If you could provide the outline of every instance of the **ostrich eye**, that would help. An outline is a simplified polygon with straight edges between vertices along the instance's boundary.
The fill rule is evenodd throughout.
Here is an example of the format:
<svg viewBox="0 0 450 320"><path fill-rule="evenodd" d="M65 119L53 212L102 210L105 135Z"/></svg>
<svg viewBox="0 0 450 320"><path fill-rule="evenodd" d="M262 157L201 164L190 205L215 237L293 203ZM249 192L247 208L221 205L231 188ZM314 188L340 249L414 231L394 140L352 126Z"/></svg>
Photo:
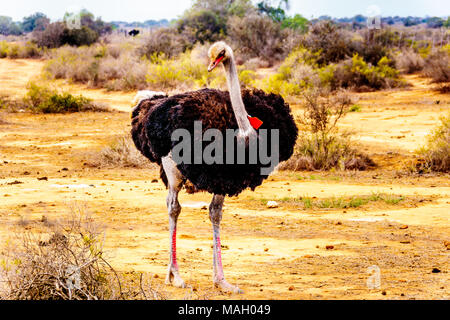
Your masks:
<svg viewBox="0 0 450 320"><path fill-rule="evenodd" d="M221 51L221 52L218 56L218 58L220 58L225 56L225 50Z"/></svg>

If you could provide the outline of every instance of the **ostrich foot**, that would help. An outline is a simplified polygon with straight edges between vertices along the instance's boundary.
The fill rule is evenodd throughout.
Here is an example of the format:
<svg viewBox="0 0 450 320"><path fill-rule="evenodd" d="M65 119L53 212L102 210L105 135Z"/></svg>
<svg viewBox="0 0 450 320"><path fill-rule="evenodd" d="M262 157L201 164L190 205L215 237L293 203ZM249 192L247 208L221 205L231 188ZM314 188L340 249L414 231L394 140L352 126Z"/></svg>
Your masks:
<svg viewBox="0 0 450 320"><path fill-rule="evenodd" d="M219 288L222 292L226 293L243 294L244 292L237 286L232 285L227 282L227 281L223 279L221 280L215 280L214 283L215 287Z"/></svg>
<svg viewBox="0 0 450 320"><path fill-rule="evenodd" d="M177 270L173 270L169 268L169 270L166 277L165 283L168 285L172 285L175 287L182 288L186 288L186 285L184 281L179 274Z"/></svg>

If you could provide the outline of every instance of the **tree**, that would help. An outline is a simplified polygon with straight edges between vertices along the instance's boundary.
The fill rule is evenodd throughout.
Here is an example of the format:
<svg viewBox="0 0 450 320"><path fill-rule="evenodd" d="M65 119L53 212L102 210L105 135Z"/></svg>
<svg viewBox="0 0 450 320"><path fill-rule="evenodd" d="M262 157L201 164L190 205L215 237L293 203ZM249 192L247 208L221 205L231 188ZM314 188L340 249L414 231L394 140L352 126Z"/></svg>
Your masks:
<svg viewBox="0 0 450 320"><path fill-rule="evenodd" d="M63 45L62 40L62 36L64 32L65 28L65 24L60 22L56 22L48 25L44 30L40 31L35 29L32 34L34 40L39 47L55 48L59 47Z"/></svg>
<svg viewBox="0 0 450 320"><path fill-rule="evenodd" d="M74 16L80 20L80 25L90 29L95 32L99 35L108 34L112 32L113 26L109 23L105 23L99 16L96 20L94 15L85 9L83 9L78 13L72 13L66 12L64 16L64 20L67 24L68 19L74 17Z"/></svg>
<svg viewBox="0 0 450 320"><path fill-rule="evenodd" d="M192 7L189 11L196 11L207 10L213 12L217 15L222 17L226 17L236 15L241 17L246 15L255 10L251 0L196 0Z"/></svg>
<svg viewBox="0 0 450 320"><path fill-rule="evenodd" d="M22 29L20 25L20 24L13 22L11 17L4 16L0 16L0 34L5 35L18 35L22 34Z"/></svg>
<svg viewBox="0 0 450 320"><path fill-rule="evenodd" d="M427 26L430 28L441 28L444 24L444 20L438 17L432 17L427 19Z"/></svg>
<svg viewBox="0 0 450 320"><path fill-rule="evenodd" d="M265 14L270 17L273 21L280 22L281 22L287 18L285 10L289 10L289 0L279 0L278 5L276 7L272 5L272 1L268 0L263 0L257 4L258 9L261 13Z"/></svg>
<svg viewBox="0 0 450 320"><path fill-rule="evenodd" d="M256 12L256 10L252 4L251 0L196 0L191 8L184 13L182 17L178 21L176 25L178 32L184 34L195 42L198 41L202 43L210 41L216 41L224 37L227 32L227 22L230 16L236 16L243 17Z"/></svg>
<svg viewBox="0 0 450 320"><path fill-rule="evenodd" d="M297 14L293 17L289 17L282 21L282 27L285 28L290 28L294 30L298 30L302 32L307 32L308 28L309 21L301 15Z"/></svg>
<svg viewBox="0 0 450 320"><path fill-rule="evenodd" d="M65 28L63 33L61 37L61 43L70 45L75 46L90 45L94 43L98 40L99 36L97 32L86 26L83 26L79 29L71 29Z"/></svg>
<svg viewBox="0 0 450 320"><path fill-rule="evenodd" d="M225 34L226 30L226 21L224 18L217 15L213 12L208 10L202 9L202 10L190 12L188 15L178 21L177 27L179 32L188 34L189 37L195 39L194 41L198 41L201 43L217 41L221 36Z"/></svg>
<svg viewBox="0 0 450 320"><path fill-rule="evenodd" d="M42 28L43 28L50 23L50 20L45 14L38 12L34 14L27 17L24 17L22 23L22 27L24 32L31 32L35 30L37 28L43 30Z"/></svg>

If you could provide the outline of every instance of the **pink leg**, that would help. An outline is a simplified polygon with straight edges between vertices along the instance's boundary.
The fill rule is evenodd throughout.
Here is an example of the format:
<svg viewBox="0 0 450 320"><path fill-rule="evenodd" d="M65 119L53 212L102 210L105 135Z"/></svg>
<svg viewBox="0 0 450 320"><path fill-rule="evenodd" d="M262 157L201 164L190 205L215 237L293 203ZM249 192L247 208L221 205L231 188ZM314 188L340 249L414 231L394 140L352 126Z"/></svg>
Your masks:
<svg viewBox="0 0 450 320"><path fill-rule="evenodd" d="M171 243L172 253L171 255L172 259L172 264L174 268L178 270L178 267L176 257L176 228L175 228L172 235L172 245Z"/></svg>
<svg viewBox="0 0 450 320"><path fill-rule="evenodd" d="M213 200L210 206L210 219L213 225L213 281L215 286L219 288L225 292L238 293L242 293L244 292L237 287L230 284L225 280L222 263L221 253L220 230L220 223L222 216L222 209L224 197L219 195L214 195Z"/></svg>
<svg viewBox="0 0 450 320"><path fill-rule="evenodd" d="M217 267L216 274L216 279L219 280L224 280L223 268L222 264L221 253L221 246L220 237L221 236L217 235L216 242L216 263Z"/></svg>

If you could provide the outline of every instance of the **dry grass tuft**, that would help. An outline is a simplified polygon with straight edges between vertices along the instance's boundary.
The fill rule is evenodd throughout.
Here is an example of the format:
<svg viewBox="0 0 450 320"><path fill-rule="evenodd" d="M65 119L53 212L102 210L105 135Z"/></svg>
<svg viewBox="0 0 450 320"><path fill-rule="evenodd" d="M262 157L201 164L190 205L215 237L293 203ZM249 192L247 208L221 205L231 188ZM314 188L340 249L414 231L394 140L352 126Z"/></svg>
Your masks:
<svg viewBox="0 0 450 320"><path fill-rule="evenodd" d="M136 148L129 133L122 136L117 138L99 152L91 154L87 164L92 167L101 168L114 168L118 167L141 168L156 168L156 165L152 163L141 154Z"/></svg>
<svg viewBox="0 0 450 320"><path fill-rule="evenodd" d="M400 71L407 74L411 74L417 72L422 71L425 65L425 61L420 54L411 49L405 49L397 54L395 57L396 68Z"/></svg>
<svg viewBox="0 0 450 320"><path fill-rule="evenodd" d="M1 262L0 271L3 280L0 287L0 298L15 300L88 300L111 299L161 299L165 297L152 288L148 282L143 281L143 274L118 274L107 261L103 250L104 234L102 229L86 211L84 207L76 206L71 209L71 214L62 222L52 224L41 222L45 232L39 235L27 231L17 234L16 241L10 242Z"/></svg>

